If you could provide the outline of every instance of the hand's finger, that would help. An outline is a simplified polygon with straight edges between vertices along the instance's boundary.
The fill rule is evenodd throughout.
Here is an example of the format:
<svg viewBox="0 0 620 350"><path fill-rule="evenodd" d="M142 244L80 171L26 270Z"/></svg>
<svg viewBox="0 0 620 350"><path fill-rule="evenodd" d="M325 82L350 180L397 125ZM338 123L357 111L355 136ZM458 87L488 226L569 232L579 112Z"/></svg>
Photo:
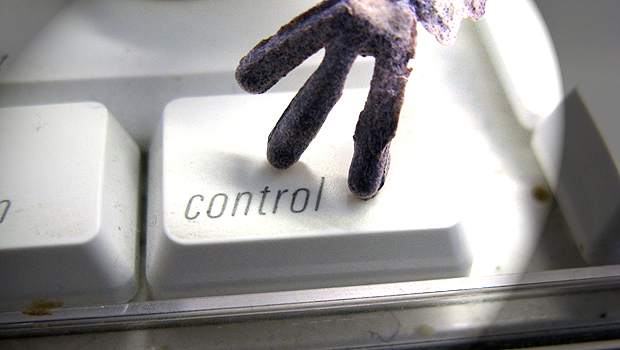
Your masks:
<svg viewBox="0 0 620 350"><path fill-rule="evenodd" d="M343 36L331 41L326 48L325 56L321 64L296 95L283 114L269 136L267 152L267 158L274 167L282 169L289 167L297 161L318 132L332 108L341 96L347 74L358 54L355 48L351 47L347 37Z"/></svg>
<svg viewBox="0 0 620 350"><path fill-rule="evenodd" d="M251 93L262 93L269 89L290 71L324 46L329 39L337 34L339 25L337 18L347 12L347 8L340 0L326 0L291 21L271 37L262 41L241 59L236 71L236 78L241 87Z"/></svg>
<svg viewBox="0 0 620 350"><path fill-rule="evenodd" d="M407 67L408 57L394 52L394 56L377 56L369 95L364 109L360 115L354 135L354 153L349 172L348 184L352 193L361 199L368 199L374 196L383 184L389 167L389 145L396 132L400 112L404 98L404 93L410 71Z"/></svg>

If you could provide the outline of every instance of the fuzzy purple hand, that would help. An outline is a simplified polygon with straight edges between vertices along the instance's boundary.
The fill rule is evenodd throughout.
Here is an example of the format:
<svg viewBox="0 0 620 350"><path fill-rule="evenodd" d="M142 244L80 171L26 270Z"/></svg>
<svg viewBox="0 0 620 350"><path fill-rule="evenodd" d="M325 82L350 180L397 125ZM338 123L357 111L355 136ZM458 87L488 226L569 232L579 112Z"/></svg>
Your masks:
<svg viewBox="0 0 620 350"><path fill-rule="evenodd" d="M325 55L321 64L295 96L268 137L267 159L275 168L285 169L294 164L315 137L329 113L341 96L347 74L358 55L375 57L375 67L366 104L360 115L354 135L354 153L349 172L348 184L352 193L362 199L372 198L384 184L390 162L389 149L390 143L396 132L405 89L410 72L407 62L414 57L417 36L416 23L420 23L443 44L453 43L461 18L468 17L478 20L484 15L485 0L325 0L285 25L273 36L262 41L240 60L236 73L237 82L247 91L253 93L264 93L289 72L321 48L325 48Z"/></svg>

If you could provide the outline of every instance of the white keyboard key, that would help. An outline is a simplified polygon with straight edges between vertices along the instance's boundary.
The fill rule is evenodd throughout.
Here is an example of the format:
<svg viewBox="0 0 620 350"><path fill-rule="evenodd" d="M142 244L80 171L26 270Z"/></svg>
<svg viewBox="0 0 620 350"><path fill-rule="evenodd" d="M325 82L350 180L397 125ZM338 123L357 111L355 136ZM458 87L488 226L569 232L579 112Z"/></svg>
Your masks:
<svg viewBox="0 0 620 350"><path fill-rule="evenodd" d="M560 67L552 39L542 16L534 2L523 0L516 0L509 2L490 2L487 6L487 13L479 23L486 28L480 32L488 49L489 54L507 97L517 119L523 127L533 132L531 146L551 188L555 189L557 185L562 155L564 134L564 117L561 104L564 95ZM515 31L516 26L523 30Z"/></svg>
<svg viewBox="0 0 620 350"><path fill-rule="evenodd" d="M578 248L586 261L596 265L620 263L620 174L618 166L620 162L620 148L614 148L611 140L606 139L604 135L617 135L620 131L620 123L613 124L602 134L596 119L591 114L577 89L568 94L564 103L565 121L565 140L563 158L556 190L557 200L565 216Z"/></svg>
<svg viewBox="0 0 620 350"><path fill-rule="evenodd" d="M0 249L0 308L24 307L42 300L65 305L128 301L137 292L137 210L139 167L139 151L137 145L100 103L74 103L0 109Z"/></svg>
<svg viewBox="0 0 620 350"><path fill-rule="evenodd" d="M386 184L375 198L364 202L352 196L347 188L347 176L353 148L352 134L367 94L366 90L346 90L319 133L297 164L284 171L272 168L267 162L265 152L267 135L292 97L292 93L191 98L177 100L168 105L164 113L162 125L151 149L149 171L149 200L147 242L147 279L154 298L161 298L251 292L463 276L469 272L472 262L470 250L461 227L458 206L459 196L454 179L453 146L441 141L445 127L441 118L431 114L415 118L403 112L399 133L392 143L392 163Z"/></svg>
<svg viewBox="0 0 620 350"><path fill-rule="evenodd" d="M492 1L487 5L485 17L480 21L480 25L487 27L480 31L490 49L489 53L509 101L519 122L527 129L534 129L539 123L550 115L562 100L563 94L562 78L560 68L552 40L542 16L533 1L521 0L507 1Z"/></svg>
<svg viewBox="0 0 620 350"><path fill-rule="evenodd" d="M617 39L617 12L601 6L582 6L577 2L571 5L558 7L550 2L538 2L549 23L562 71L567 96L563 106L562 131L565 136L563 153L560 154L561 166L552 167L557 200L565 216L578 247L586 261L595 264L620 264L620 142L620 121L618 110L620 110L618 68L618 54L620 50L620 43ZM549 143L547 133L538 137L539 144ZM581 25L575 26L569 18L578 18ZM586 41L591 50L583 50L583 45Z"/></svg>
<svg viewBox="0 0 620 350"><path fill-rule="evenodd" d="M488 29L481 32L493 49L491 55L516 115L522 125L533 131L531 146L551 188L554 192L579 249L585 260L592 264L620 264L620 142L617 136L620 129L617 107L618 80L610 78L610 68L616 64L618 48L612 15L597 7L585 8L581 16L584 22L601 22L595 29L567 25L564 29L558 19L565 15L566 7L556 13L546 12L547 16L558 26L552 39L534 2L519 1L521 6L514 6L517 1L489 3L484 23ZM573 48L579 47L584 40L597 49L593 53L586 50L579 50L566 54ZM564 93L564 85L568 91L565 103L561 103ZM560 73L560 62L563 69L565 84ZM556 57L553 42L558 48L559 57ZM515 26L523 29L515 32ZM577 90L570 92L574 87L577 83Z"/></svg>
<svg viewBox="0 0 620 350"><path fill-rule="evenodd" d="M599 79L609 75L607 71L616 59L612 53L617 52L614 30L599 31L594 34L579 28L580 38L588 37L592 47L597 47L596 60L610 64L595 65L583 74L583 62L591 58L574 59L575 55L560 57L569 89L575 81L579 82L578 89L569 93L562 104L563 89L559 61L555 53L552 39L545 26L542 17L533 3L519 0L523 4L515 7L513 2L494 2L489 4L486 18L483 22L487 30L482 31L487 42L494 50L490 51L506 93L521 124L532 131L531 147L565 217L578 248L586 261L592 264L620 264L620 144L617 137L620 125L616 110L612 108L617 84L613 79ZM560 53L568 47L578 47L577 36L570 30L559 30L553 34ZM583 13L592 18L599 18L606 15L590 10ZM584 100L593 102L588 107ZM524 29L515 32L515 26ZM594 113L590 113L589 108L593 108Z"/></svg>

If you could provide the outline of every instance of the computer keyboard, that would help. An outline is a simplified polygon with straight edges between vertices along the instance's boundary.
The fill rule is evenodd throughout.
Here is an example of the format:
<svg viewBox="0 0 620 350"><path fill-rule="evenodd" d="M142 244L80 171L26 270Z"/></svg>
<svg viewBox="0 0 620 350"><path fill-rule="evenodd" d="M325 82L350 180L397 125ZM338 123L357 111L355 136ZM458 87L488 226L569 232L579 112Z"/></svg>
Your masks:
<svg viewBox="0 0 620 350"><path fill-rule="evenodd" d="M102 2L85 0L68 2L22 50L0 64L0 147L2 168L16 170L0 174L0 266L11 266L0 273L0 309L14 325L34 315L20 314L41 300L77 309L110 304L141 303L179 298L245 294L448 279L514 276L515 282L525 270L546 271L548 266L530 266L553 204L551 193L558 189L564 132L560 102L564 96L551 42L529 2L515 3L532 34L526 38L512 36L509 10L494 12L489 4L488 20L477 24L464 22L455 46L443 47L420 28L420 37L397 135L393 142L390 176L377 198L361 202L347 192L346 181L355 123L364 103L374 63L373 58L359 58L349 76L343 96L298 165L283 171L269 167L265 157L266 137L291 98L322 59L319 52L264 95L245 95L233 80L237 61L255 44L316 1L298 1L275 7L262 2L201 1L197 2L153 1ZM510 49L529 45L536 48L526 60L513 59L522 53ZM26 225L32 232L28 240L16 239ZM564 268L588 266L581 260L571 260ZM140 151L146 169L138 181ZM579 247L570 240L571 250L560 254L574 254ZM65 224L84 228L74 235ZM44 141L37 139L44 131L50 133Z"/></svg>
<svg viewBox="0 0 620 350"><path fill-rule="evenodd" d="M354 126L365 101L374 62L371 57L358 59L341 99L313 143L296 166L283 172L269 168L263 152L267 135L300 85L286 80L275 91L253 97L240 91L232 75L239 58L263 37L270 34L311 2L254 15L261 5L251 3L233 10L227 2L201 2L181 4L170 2L110 2L75 1L66 6L3 73L2 104L32 106L46 125L47 113L41 103L60 102L72 108L85 99L101 102L148 154L147 214L137 218L145 229L144 283L154 299L340 286L520 272L528 262L552 201L539 201L532 194L535 188L545 189L545 180L530 150L529 131L514 120L497 75L474 24L465 22L456 45L444 48L422 30L397 136L393 142L390 178L378 196L368 201L357 200L348 193L345 180L351 156ZM320 54L306 62L289 79L302 81L320 63ZM72 305L69 290L40 296ZM12 200L2 228L6 229L18 207L16 198ZM240 17L257 19L250 32L240 22L228 19ZM115 256L126 262L136 261L132 254ZM26 180L32 172L26 171L15 176ZM97 216L100 225L117 225ZM52 273L47 284L59 281ZM104 190L92 186L88 190L97 193ZM100 181L110 176L105 168ZM145 12L156 16L143 19ZM178 21L189 15L192 21Z"/></svg>
<svg viewBox="0 0 620 350"><path fill-rule="evenodd" d="M510 111L473 25L463 27L458 45L442 48L432 37L421 35L419 49L404 106L397 138L393 141L390 179L377 197L365 202L351 197L345 183L352 150L352 132L366 97L369 79L362 81L354 76L371 76L373 59L359 59L343 96L320 133L298 165L284 172L269 168L264 157L264 140L294 94L290 92L272 92L262 95L230 94L236 57L258 40L219 30L227 37L210 41L221 42L217 58L188 64L202 70L202 83L220 90L203 97L174 99L165 93L175 81L172 71L187 79L185 59L211 54L197 50L208 45L202 38L197 49L178 38L189 29L181 28L161 40L186 47L177 65L153 65L159 57L153 51L162 47L160 40L147 49L132 48L121 66L113 58L123 40L112 41L96 32L97 25L108 29L105 35L146 36L146 29L130 21L120 3L115 6L88 2L70 3L43 35L6 74L7 88L51 89L46 94L11 95L16 99L73 99L86 93L98 95L113 115L123 121L133 137L140 139L145 131L160 123L161 128L141 141L153 144L149 150L147 215L138 219L147 226L144 273L151 298L159 299L355 285L520 272L533 252L533 242L523 231L538 235L550 201L539 202L531 193L533 187L544 188L544 180L533 158L503 160L513 164L527 164L528 182L505 173L493 147L530 154L527 132L506 116ZM47 284L59 283L62 292L40 293L40 298L62 300L65 306L73 305L70 277L64 280L52 273L38 277ZM60 65L65 53L88 47L62 64L68 75L38 66L28 74L18 74L32 58L48 56L43 65ZM163 73L164 94L122 88L134 80L129 73L152 83ZM115 26L129 27L127 33L111 29L105 17L93 16L96 10L111 11ZM216 9L203 9L212 16L230 8L226 4L206 2L194 6L223 6ZM137 17L146 7L162 5L138 2L126 9ZM134 253L111 255L126 262L125 269L133 272ZM49 106L32 106L46 126ZM101 225L121 226L115 218L97 217ZM93 57L97 51L106 51L108 59L99 65ZM20 293L23 309L37 294ZM319 58L313 58L301 68L311 72ZM9 220L20 208L12 197ZM128 302L131 293L120 294L113 302ZM138 238L116 237L130 246ZM21 179L28 178L32 171L14 174ZM169 58L174 46L159 52ZM44 87L58 85L59 77L67 89ZM100 85L111 82L114 94ZM84 31L75 31L72 26L81 23ZM51 219L48 227L62 231ZM58 269L69 272L68 267L58 263ZM85 125L68 121L75 129ZM215 32L209 28L199 28L199 32ZM202 89L182 94L206 93ZM171 3L162 6L180 11ZM141 116L146 110L153 114L147 118ZM67 109L80 105L69 101ZM2 229L10 229L6 217ZM91 185L90 192L103 191ZM23 289L18 283L8 289ZM107 180L108 170L99 175ZM497 138L492 146L489 135ZM213 83L213 75L222 83Z"/></svg>

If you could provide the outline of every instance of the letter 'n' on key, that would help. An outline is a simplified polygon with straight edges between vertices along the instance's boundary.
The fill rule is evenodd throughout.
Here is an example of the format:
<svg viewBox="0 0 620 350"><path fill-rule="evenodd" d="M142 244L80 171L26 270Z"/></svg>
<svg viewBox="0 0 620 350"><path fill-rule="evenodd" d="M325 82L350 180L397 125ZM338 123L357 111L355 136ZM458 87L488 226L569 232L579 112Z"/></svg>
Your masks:
<svg viewBox="0 0 620 350"><path fill-rule="evenodd" d="M248 215L253 196L251 192L239 192L236 197L232 211L232 216L235 216L236 213L242 198L247 198L244 213L244 215Z"/></svg>

